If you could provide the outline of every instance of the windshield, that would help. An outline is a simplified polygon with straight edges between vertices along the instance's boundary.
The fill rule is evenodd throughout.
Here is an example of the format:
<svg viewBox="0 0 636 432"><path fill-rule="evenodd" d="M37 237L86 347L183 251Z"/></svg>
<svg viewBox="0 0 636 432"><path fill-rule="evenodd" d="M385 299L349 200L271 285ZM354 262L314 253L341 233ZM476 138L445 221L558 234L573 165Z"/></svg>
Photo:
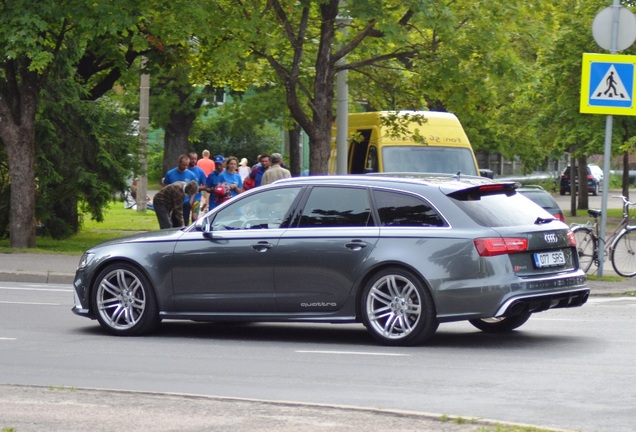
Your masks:
<svg viewBox="0 0 636 432"><path fill-rule="evenodd" d="M472 151L468 148L450 147L428 146L423 145L421 146L396 146L386 147L382 148L383 166L383 172L420 172L439 173L456 174L460 172L465 175L478 175Z"/></svg>

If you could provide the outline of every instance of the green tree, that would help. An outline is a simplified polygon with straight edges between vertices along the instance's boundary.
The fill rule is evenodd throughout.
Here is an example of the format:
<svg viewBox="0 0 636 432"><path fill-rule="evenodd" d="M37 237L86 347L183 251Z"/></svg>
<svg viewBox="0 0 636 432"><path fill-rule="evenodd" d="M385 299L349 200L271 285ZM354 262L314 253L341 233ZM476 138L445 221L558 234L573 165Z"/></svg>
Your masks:
<svg viewBox="0 0 636 432"><path fill-rule="evenodd" d="M0 76L0 139L6 148L11 182L10 231L10 243L13 248L35 247L36 183L36 118L41 108L42 92L53 70L65 70L60 64L80 64L87 42L100 38L121 37L136 31L139 18L137 4L127 0L88 4L80 0L65 1L45 0L34 2L28 0L0 1L0 45L1 49Z"/></svg>
<svg viewBox="0 0 636 432"><path fill-rule="evenodd" d="M511 134L513 141L519 143L517 150L527 161L539 154L561 154L568 151L571 155L571 161L578 164L580 169L585 173L586 157L591 154L600 154L604 153L605 129L606 116L583 114L579 113L581 81L582 54L603 51L593 39L591 29L592 22L597 13L608 5L601 0L589 1L571 0L561 2L554 6L554 18L558 24L550 35L550 39L538 53L534 72L528 86L517 97L515 103L507 113L520 126L523 117L529 119L527 132L518 126ZM620 117L614 123L612 149L613 154L618 154L621 145L633 137L636 124L633 117ZM576 194L572 194L571 212L575 215L577 207L582 210L588 208L587 182L583 182L579 188L578 207L576 203ZM526 147L531 151L523 152Z"/></svg>
<svg viewBox="0 0 636 432"><path fill-rule="evenodd" d="M264 61L271 71L266 71L261 61L251 63L253 67L261 70L260 76L263 81L271 72L275 80L285 90L286 102L290 115L307 134L310 142L310 172L315 174L326 173L330 154L331 125L333 120L334 84L335 74L342 70L359 68L388 61L400 57L406 59L417 54L419 45L414 37L418 30L412 23L415 17L426 13L426 8L435 1L365 1L347 2L346 10L339 10L340 0L309 1L297 2L275 0L271 1L251 0L242 3L218 2L219 12L224 18L223 37L228 43L217 45L222 49L234 48L234 57L255 58ZM359 52L353 62L344 63L345 56ZM345 18L339 20L339 12Z"/></svg>

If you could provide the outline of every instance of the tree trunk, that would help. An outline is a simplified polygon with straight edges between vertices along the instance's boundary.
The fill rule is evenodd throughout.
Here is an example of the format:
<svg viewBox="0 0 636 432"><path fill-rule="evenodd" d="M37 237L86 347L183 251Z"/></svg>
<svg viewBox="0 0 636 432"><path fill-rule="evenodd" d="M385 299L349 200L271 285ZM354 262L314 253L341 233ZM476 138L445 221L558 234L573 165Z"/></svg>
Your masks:
<svg viewBox="0 0 636 432"><path fill-rule="evenodd" d="M195 118L194 114L173 113L170 114L170 121L165 127L164 147L163 166L163 175L169 170L177 166L179 156L185 154L190 150L188 139Z"/></svg>
<svg viewBox="0 0 636 432"><path fill-rule="evenodd" d="M575 180L575 175L577 174L575 171L576 162L576 158L571 154L570 159L569 173L570 179L570 210L571 216L577 216L577 209L576 205L577 199L577 192Z"/></svg>
<svg viewBox="0 0 636 432"><path fill-rule="evenodd" d="M588 185L587 164L587 160L586 156L582 156L578 158L578 178L579 190L578 194L579 198L578 209L585 210L589 208L589 190Z"/></svg>
<svg viewBox="0 0 636 432"><path fill-rule="evenodd" d="M37 75L23 67L19 74L21 79L16 79L17 74L7 79L8 84L15 86L6 91L12 98L7 98L5 93L0 95L0 137L7 148L8 162L11 186L10 205L10 247L15 248L32 248L36 247L35 224L35 196L36 190L35 173L35 119L38 106L38 94ZM14 68L6 68L7 73L15 72Z"/></svg>
<svg viewBox="0 0 636 432"><path fill-rule="evenodd" d="M290 171L293 176L301 176L302 166L301 153L300 149L302 144L300 141L300 136L301 128L296 122L293 129L287 131L288 137L289 146L290 166Z"/></svg>

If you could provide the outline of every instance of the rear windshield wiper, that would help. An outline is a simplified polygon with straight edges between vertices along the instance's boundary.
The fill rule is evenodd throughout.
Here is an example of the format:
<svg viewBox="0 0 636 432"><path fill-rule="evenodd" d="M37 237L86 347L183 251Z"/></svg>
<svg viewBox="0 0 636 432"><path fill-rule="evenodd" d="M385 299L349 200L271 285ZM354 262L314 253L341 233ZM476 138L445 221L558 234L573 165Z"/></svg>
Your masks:
<svg viewBox="0 0 636 432"><path fill-rule="evenodd" d="M547 218L537 217L537 218L534 223L535 224L540 225L552 222L553 221L557 219L555 218Z"/></svg>

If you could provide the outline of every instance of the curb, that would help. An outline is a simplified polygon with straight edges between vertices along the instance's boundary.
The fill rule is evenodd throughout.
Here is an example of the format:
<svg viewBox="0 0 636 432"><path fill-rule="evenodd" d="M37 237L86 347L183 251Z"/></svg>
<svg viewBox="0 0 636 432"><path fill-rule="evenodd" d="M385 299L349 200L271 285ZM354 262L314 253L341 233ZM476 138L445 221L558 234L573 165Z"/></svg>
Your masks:
<svg viewBox="0 0 636 432"><path fill-rule="evenodd" d="M14 272L0 271L0 282L38 283L63 284L73 284L75 274L48 272Z"/></svg>

